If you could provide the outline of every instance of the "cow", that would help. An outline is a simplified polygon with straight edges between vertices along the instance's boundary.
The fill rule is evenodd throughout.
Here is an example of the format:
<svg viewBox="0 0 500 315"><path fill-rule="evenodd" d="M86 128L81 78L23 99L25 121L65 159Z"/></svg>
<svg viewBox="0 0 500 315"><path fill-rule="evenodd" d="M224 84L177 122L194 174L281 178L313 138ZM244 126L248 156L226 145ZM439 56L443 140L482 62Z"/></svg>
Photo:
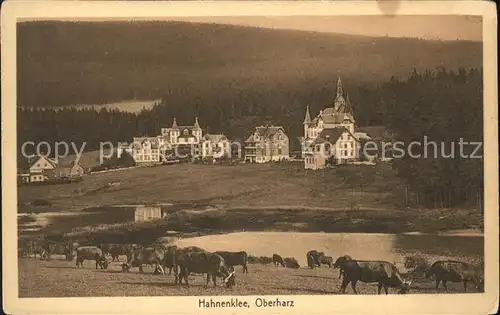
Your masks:
<svg viewBox="0 0 500 315"><path fill-rule="evenodd" d="M321 264L323 264L327 265L331 268L332 268L333 262L333 258L330 256L321 256L319 259Z"/></svg>
<svg viewBox="0 0 500 315"><path fill-rule="evenodd" d="M245 251L235 252L221 251L217 251L214 253L219 255L224 259L226 263L230 268L234 268L234 266L242 265L242 272L244 273L248 273L247 262L248 264L248 256L246 252Z"/></svg>
<svg viewBox="0 0 500 315"><path fill-rule="evenodd" d="M194 273L207 274L206 286L207 287L211 276L215 288L217 286L216 281L217 277L223 278L223 283L229 288L235 285L235 270L230 268L226 263L223 257L217 254L208 252L187 252L181 253L181 251L177 251L176 260L177 264L175 272L175 284L182 284L182 279L184 279L187 286L189 286L188 277L190 273Z"/></svg>
<svg viewBox="0 0 500 315"><path fill-rule="evenodd" d="M131 267L138 267L140 273L143 273L143 264L155 265L154 273L159 270L161 274L164 274L165 261L167 250L164 246L157 246L151 247L146 247L137 249L133 254L131 254L126 263L122 264L122 272L129 272Z"/></svg>
<svg viewBox="0 0 500 315"><path fill-rule="evenodd" d="M352 260L352 257L349 255L346 255L339 257L333 265L333 268L336 269L338 268L340 270L339 275L339 279L341 278L344 272L342 268L341 267L343 261L346 260Z"/></svg>
<svg viewBox="0 0 500 315"><path fill-rule="evenodd" d="M285 264L283 259L280 255L276 254L273 254L272 259L273 263L277 268L280 265L284 267L285 267Z"/></svg>
<svg viewBox="0 0 500 315"><path fill-rule="evenodd" d="M127 256L127 261L133 253L138 249L142 247L141 245L133 244L103 244L102 243L101 248L106 255L110 255L112 259L113 263L115 261L119 262L119 255L123 255Z"/></svg>
<svg viewBox="0 0 500 315"><path fill-rule="evenodd" d="M411 281L407 282L402 278L398 270L392 263L385 261L368 261L343 259L341 260L337 259L336 264L344 271L343 279L340 290L341 293L345 293L347 285L350 283L355 294L357 294L356 287L356 283L359 281L367 283L378 282L378 294L380 294L383 286L386 294L388 294L388 287L393 287L400 288L398 294L404 294L409 292Z"/></svg>
<svg viewBox="0 0 500 315"><path fill-rule="evenodd" d="M38 239L31 241L31 249L29 252L33 254L35 258L38 253L40 256L40 260L41 260L45 259L50 260L51 256L55 251L56 247L56 243L54 242L43 239Z"/></svg>
<svg viewBox="0 0 500 315"><path fill-rule="evenodd" d="M190 252L205 252L205 250L201 248L194 246L187 247L183 248L179 248L175 245L170 245L172 246L167 246L167 251L165 261L165 265L164 267L169 269L169 271L168 275L170 275L172 271L172 269L176 268L177 264L176 259L180 254Z"/></svg>
<svg viewBox="0 0 500 315"><path fill-rule="evenodd" d="M441 281L446 291L448 291L447 285L447 281L454 282L463 282L464 286L464 292L467 292L467 284L469 281L473 283L476 289L480 292L484 291L484 281L481 269L473 265L468 263L450 260L444 261L437 261L433 263L426 273L426 277L429 278L434 277L436 282L436 289L438 289Z"/></svg>
<svg viewBox="0 0 500 315"><path fill-rule="evenodd" d="M323 252L319 252L316 250L309 250L311 251L307 252L306 257L309 268L314 269L316 266L319 267L321 266L321 260L324 255L324 253Z"/></svg>
<svg viewBox="0 0 500 315"><path fill-rule="evenodd" d="M296 269L300 268L300 266L298 262L295 258L290 258L288 257L284 259L284 266L288 267L286 268L291 268Z"/></svg>
<svg viewBox="0 0 500 315"><path fill-rule="evenodd" d="M109 263L106 258L102 250L95 246L81 246L76 249L76 264L77 268L81 266L83 269L83 260L95 260L96 264L96 269L101 266L101 269L107 269Z"/></svg>

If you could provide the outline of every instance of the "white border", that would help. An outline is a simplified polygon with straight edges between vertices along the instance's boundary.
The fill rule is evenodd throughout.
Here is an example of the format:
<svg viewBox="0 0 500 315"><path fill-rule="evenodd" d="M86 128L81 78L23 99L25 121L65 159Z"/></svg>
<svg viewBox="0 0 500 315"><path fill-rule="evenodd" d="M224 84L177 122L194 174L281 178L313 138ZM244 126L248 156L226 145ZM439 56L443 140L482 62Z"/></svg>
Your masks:
<svg viewBox="0 0 500 315"><path fill-rule="evenodd" d="M455 314L490 313L498 309L498 149L497 126L498 117L497 106L497 20L494 2L477 1L391 1L387 2L373 1L368 2L358 1L323 2L299 1L289 2L281 1L269 2L261 1L183 2L45 1L9 1L3 3L1 13L2 85L2 176L3 273L4 311L8 313L62 313L66 314L85 313L160 313L191 314L196 313L219 314L232 314L240 312L294 314L378 313L417 314ZM198 309L198 297L139 297L87 298L18 298L18 284L16 216L16 123L16 20L50 19L105 20L141 19L146 20L185 16L248 16L377 15L381 14L414 15L483 15L484 124L485 196L485 239L486 293L482 294L357 296L348 295L312 296L280 296L295 300L296 308L262 309L254 307L250 309ZM239 298L251 302L258 296L244 296Z"/></svg>

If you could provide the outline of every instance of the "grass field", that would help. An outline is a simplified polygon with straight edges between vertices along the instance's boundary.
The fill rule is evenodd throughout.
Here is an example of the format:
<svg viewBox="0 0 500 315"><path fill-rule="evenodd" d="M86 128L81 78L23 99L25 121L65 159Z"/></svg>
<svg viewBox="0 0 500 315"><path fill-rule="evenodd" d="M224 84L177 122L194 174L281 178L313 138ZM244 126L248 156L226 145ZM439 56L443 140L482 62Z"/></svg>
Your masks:
<svg viewBox="0 0 500 315"><path fill-rule="evenodd" d="M84 263L84 268L77 269L74 262L69 262L61 260L41 261L37 259L30 259L24 258L19 260L19 297L78 297L101 296L141 296L186 295L196 296L205 295L227 295L318 294L337 294L340 286L340 279L338 279L338 270L323 267L312 270L306 268L292 269L270 265L250 264L248 274L242 274L237 266L236 286L231 289L221 287L213 288L212 282L205 289L205 278L194 274L190 278L190 287L174 285L174 275L152 275L152 267L144 267L145 273L140 275L136 269L132 269L130 273L122 273L119 263L110 264L107 270L95 269L95 264L88 261ZM411 293L445 293L443 288L436 290L434 282L427 280L413 280ZM358 283L357 288L359 294L377 294L376 284ZM461 293L463 289L462 283L448 283L450 293ZM476 292L471 284L467 292ZM350 286L346 293L353 294ZM394 294L396 289L390 289L390 294Z"/></svg>
<svg viewBox="0 0 500 315"><path fill-rule="evenodd" d="M354 206L391 209L398 208L401 204L401 199L395 196L404 193L404 188L389 165L383 164L374 167L352 165L340 167L334 170L316 171L303 170L303 165L279 164L249 165L238 165L234 166L184 164L147 168L138 168L86 176L82 182L67 184L44 186L22 186L18 188L20 212L35 211L29 204L37 199L44 199L50 202L53 206L43 208L43 211L76 210L87 207L115 204L137 204L181 202L224 205L230 207L281 206L343 208ZM97 192L93 191L111 182L120 184Z"/></svg>

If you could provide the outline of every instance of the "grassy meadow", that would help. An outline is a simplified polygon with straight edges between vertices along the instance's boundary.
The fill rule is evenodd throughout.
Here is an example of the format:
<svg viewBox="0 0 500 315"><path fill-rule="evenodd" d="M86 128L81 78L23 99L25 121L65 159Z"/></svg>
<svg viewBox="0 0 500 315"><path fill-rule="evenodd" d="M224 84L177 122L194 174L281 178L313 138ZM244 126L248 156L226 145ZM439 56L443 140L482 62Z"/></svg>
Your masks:
<svg viewBox="0 0 500 315"><path fill-rule="evenodd" d="M37 199L43 199L49 202L51 206L43 207L38 211L68 211L97 206L123 204L182 203L199 204L214 204L230 208L247 207L300 207L334 209L344 209L354 207L392 210L401 208L404 188L389 165L385 164L374 166L346 165L333 170L314 171L304 170L302 164L252 164L228 166L222 165L209 165L182 164L176 165L131 169L87 175L82 182L58 185L36 186L18 186L18 193L20 212L37 212L30 204ZM112 187L105 186L114 183Z"/></svg>
<svg viewBox="0 0 500 315"><path fill-rule="evenodd" d="M283 268L272 265L252 264L248 266L249 274L240 273L241 268L237 267L236 286L231 289L220 287L214 288L212 282L206 289L205 284L205 277L198 275L190 275L190 287L174 285L174 275L156 275L152 273L153 268L149 266L145 267L143 274L139 274L135 267L130 273L122 273L119 263L111 263L107 270L95 269L95 263L88 261L84 262L84 269L76 268L75 263L62 260L41 261L37 259L19 259L19 297L85 297L108 296L145 296L186 295L195 296L218 295L287 295L338 294L341 282L338 276L338 270L325 267L321 267L313 270L303 267L296 269ZM436 290L434 282L426 279L414 279L410 293L417 294L446 293L442 287ZM357 288L358 294L377 294L377 284L367 284L359 282ZM463 283L448 283L449 293L463 293ZM471 283L467 292L477 292ZM349 285L346 294L353 294L352 290ZM389 295L396 293L396 289L390 289ZM404 278L409 279L409 275L402 274ZM122 261L126 258L121 256Z"/></svg>

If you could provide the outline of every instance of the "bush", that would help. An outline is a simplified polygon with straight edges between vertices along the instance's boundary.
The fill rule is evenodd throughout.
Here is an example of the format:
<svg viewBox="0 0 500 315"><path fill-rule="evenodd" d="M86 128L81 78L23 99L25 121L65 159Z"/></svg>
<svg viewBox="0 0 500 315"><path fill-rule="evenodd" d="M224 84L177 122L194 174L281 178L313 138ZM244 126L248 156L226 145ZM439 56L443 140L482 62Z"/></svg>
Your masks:
<svg viewBox="0 0 500 315"><path fill-rule="evenodd" d="M135 166L135 161L131 155L128 152L124 151L118 160L118 165L122 167L130 167Z"/></svg>
<svg viewBox="0 0 500 315"><path fill-rule="evenodd" d="M34 206L51 206L51 203L49 201L42 199L36 199L38 200L34 200L31 204Z"/></svg>

